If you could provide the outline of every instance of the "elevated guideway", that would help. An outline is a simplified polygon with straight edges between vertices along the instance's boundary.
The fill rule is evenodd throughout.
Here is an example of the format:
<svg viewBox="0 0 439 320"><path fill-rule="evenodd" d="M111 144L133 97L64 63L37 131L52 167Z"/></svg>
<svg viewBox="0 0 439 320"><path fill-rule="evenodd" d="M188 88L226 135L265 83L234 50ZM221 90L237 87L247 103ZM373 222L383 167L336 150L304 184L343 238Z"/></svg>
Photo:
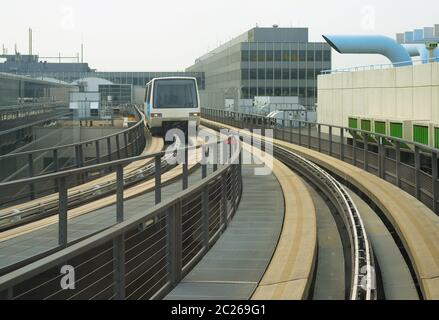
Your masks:
<svg viewBox="0 0 439 320"><path fill-rule="evenodd" d="M368 148L370 136L366 136L365 143L348 144L349 129L339 128L342 137L334 135L334 128L326 135L321 132L322 124L297 131L274 124L268 120L204 110L203 124L214 129L229 128L273 129L275 134L272 175L254 176L255 165L227 164L218 167L209 165L177 167L166 173L156 172L154 181L144 182L142 192L135 187L124 190L120 161L107 164L116 168L117 191L116 195L92 202L86 210L79 207L67 223L70 235L68 246L58 246L66 227L66 217L61 209L59 219L33 232L51 233L58 242L54 253L48 252L41 256L30 253L31 259L6 269L0 280L0 298L97 299L290 299L438 299L439 244L438 217L427 206L434 206L435 192L429 194L425 178L427 174L418 167L413 168L415 181L404 178L404 173L412 169L397 162L397 174L390 175L389 156ZM57 275L57 269L68 261L81 269L80 288L74 292L65 292L57 288L57 276L39 285L43 274ZM397 178L421 193L418 200L379 176ZM26 236L28 231L22 229L23 233L4 238L13 252L14 241ZM256 131L252 138L260 141L264 151L268 141ZM210 144L200 147L202 159L212 152ZM253 150L243 144L240 159ZM220 144L233 145L228 137L220 136ZM424 152L419 145L413 149L415 155ZM158 165L162 154L151 155ZM91 271L96 263L103 267ZM434 155L437 150L427 150ZM180 172L171 178L172 172Z"/></svg>

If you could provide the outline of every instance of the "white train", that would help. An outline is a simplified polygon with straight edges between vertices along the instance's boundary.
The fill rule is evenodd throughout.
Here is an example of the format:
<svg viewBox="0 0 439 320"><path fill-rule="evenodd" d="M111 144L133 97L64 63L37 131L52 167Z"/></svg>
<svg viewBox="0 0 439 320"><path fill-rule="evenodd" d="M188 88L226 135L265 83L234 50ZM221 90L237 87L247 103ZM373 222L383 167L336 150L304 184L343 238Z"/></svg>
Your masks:
<svg viewBox="0 0 439 320"><path fill-rule="evenodd" d="M197 127L200 125L200 108L198 88L196 79L188 77L168 77L164 78L155 78L146 85L145 112L147 124L153 135L165 134L167 130L174 128L179 128L187 132L189 120L195 122Z"/></svg>

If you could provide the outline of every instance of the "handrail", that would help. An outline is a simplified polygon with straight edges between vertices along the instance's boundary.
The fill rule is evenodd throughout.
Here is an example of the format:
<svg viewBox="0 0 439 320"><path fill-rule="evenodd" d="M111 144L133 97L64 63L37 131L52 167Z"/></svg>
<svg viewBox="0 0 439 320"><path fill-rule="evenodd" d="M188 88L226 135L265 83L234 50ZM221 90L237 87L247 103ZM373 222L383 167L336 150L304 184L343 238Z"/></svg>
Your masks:
<svg viewBox="0 0 439 320"><path fill-rule="evenodd" d="M411 67L414 65L424 64L428 63L439 62L439 58L433 57L434 58L422 59L413 59L409 61L399 62L393 63L365 65L355 67L351 67L334 69L322 70L321 73L323 75L336 73L340 73L357 71L380 70L385 69L389 69L400 65L407 66L408 63L412 63Z"/></svg>
<svg viewBox="0 0 439 320"><path fill-rule="evenodd" d="M214 109L201 108L202 117L245 129L274 129L275 134L279 133L278 138L307 148L322 152L358 167L379 177L393 184L419 200L437 214L439 214L439 149L419 143L364 130L293 119L282 120L270 118L259 115ZM411 153L410 157L405 158L401 155ZM385 152L390 149L395 151L389 154ZM345 132L351 133L351 138ZM324 126L327 131L323 133ZM423 162L424 157L427 161Z"/></svg>
<svg viewBox="0 0 439 320"><path fill-rule="evenodd" d="M293 119L292 120L286 119L285 122L292 121L296 123L308 125L309 124L315 126L319 126L331 127L337 129L341 129L346 131L350 131L361 134L381 138L392 141L401 143L402 144L413 145L413 147L417 147L425 150L429 152L434 152L439 154L439 149L412 141L406 140L396 137L394 137L360 129L354 128L345 127L337 125L323 123L313 122L303 120ZM255 114L239 112L222 110L221 111L232 114L236 115L237 114L253 117L265 118L266 119L275 122L280 119L269 118L265 116L259 114ZM221 109L203 108L201 109L208 110L219 110Z"/></svg>
<svg viewBox="0 0 439 320"><path fill-rule="evenodd" d="M163 298L186 275L217 240L228 225L230 219L234 214L241 197L242 189L241 160L238 164L230 163L220 168L213 168L214 172L207 177L207 167L203 169L203 179L167 200L157 202L155 206L126 220L123 219L123 197L120 196L123 191L119 183L117 211L118 223L95 235L22 268L0 277L0 299L23 299L22 285L29 287L24 290L24 298L29 294L41 295L43 299L52 297L58 293L70 295L71 298L91 297L86 294L97 292L92 288L97 282L87 283L87 279L77 284L74 290L63 291L61 287L44 288L44 285L53 280L57 281L60 270L67 261L75 268L90 268L87 272L98 273L101 280L108 276L103 269L96 270L96 265L93 260L102 257L107 252L112 252L109 262L103 262L112 267L112 284L105 289L110 297L117 299L133 298L134 292L127 287L140 286L142 296L151 299ZM136 256L147 253L152 248L158 248L154 253L159 252L165 256L148 255L138 264L132 265L133 249ZM125 276L134 270L141 271L147 276L145 283L140 283ZM52 279L43 279L38 275L55 268ZM163 279L152 285L148 281L158 275ZM93 252L104 245L111 245L112 249ZM43 285L35 284L33 280L26 282L32 278L44 281ZM211 204L211 199L214 194L220 206ZM223 143L228 140L226 140L205 145L204 148ZM195 238L188 238L189 233L194 232L201 234ZM202 209L198 213L193 210L194 206ZM15 285L20 285L19 290L15 291ZM194 219L198 214L202 215L200 219ZM187 147L183 149L187 151L192 147ZM203 158L208 156L203 152ZM201 220L201 226L196 222ZM218 221L214 225L211 221ZM161 189L156 186L156 191Z"/></svg>
<svg viewBox="0 0 439 320"><path fill-rule="evenodd" d="M55 150L67 148L71 148L79 145L83 145L96 143L96 141L102 141L115 136L122 135L129 132L134 130L138 127L145 123L145 117L143 113L139 109L136 105L134 107L141 119L133 126L124 130L108 135L94 139L89 140L71 144L64 145L56 147L51 147L42 149L34 150L23 152L4 155L0 157L0 161L9 158L14 158L12 157L27 155L33 153L40 153L47 152Z"/></svg>

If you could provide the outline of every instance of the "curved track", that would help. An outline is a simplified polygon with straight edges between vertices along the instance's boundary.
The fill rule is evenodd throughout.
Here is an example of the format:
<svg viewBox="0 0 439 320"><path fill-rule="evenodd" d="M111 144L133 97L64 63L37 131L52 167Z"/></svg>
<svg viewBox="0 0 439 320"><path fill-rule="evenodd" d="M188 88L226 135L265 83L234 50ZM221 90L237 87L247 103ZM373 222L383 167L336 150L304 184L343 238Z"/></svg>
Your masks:
<svg viewBox="0 0 439 320"><path fill-rule="evenodd" d="M291 167L296 169L315 184L317 177L322 180L321 186L326 185L327 191L323 193L329 199L328 189L330 193L335 192L332 202L336 206L342 207L347 219L346 224L352 226L349 230L352 249L352 274L351 299L375 299L384 297L381 280L389 293L389 282L396 281L397 275L390 276L389 273L382 275L379 270L411 270L414 281L410 281L405 274L406 283L413 288L409 283L419 283L423 298L434 299L439 286L434 284L438 278L434 271L439 256L434 248L438 243L434 244L431 240L438 237L437 220L428 226L423 222L417 225L417 229L421 228L420 233L414 233L410 230L415 217L413 212L402 210L405 214L412 215L412 222L401 227L399 220L402 211L396 211L393 202L396 198L387 192L382 192L384 186L389 188L389 184L376 177L373 177L357 168L351 173L349 165L342 163L336 159L305 148L296 146L280 140L274 140L274 155L286 163L294 163ZM360 195L376 203L375 210L387 228L386 233L395 237L394 241L399 244L403 251L399 254L406 257L401 267L390 266L392 259L384 259L382 247L380 249L379 260L374 263L375 257L368 239L367 229L373 227L368 216L369 223L365 224L355 204L360 203L362 210L365 210L364 203L360 202L358 196L354 201L348 189L337 181L334 177L347 181L359 189ZM395 193L401 194L402 198L397 205L403 205L406 199L413 203L414 199L395 187L390 186ZM202 121L208 126L216 129L221 128L236 129L229 126L209 121ZM413 211L424 210L424 206L417 200L412 204ZM418 220L432 219L434 215L430 212L429 214L419 213ZM430 241L415 244L411 239L416 235ZM359 182L353 172L368 176ZM411 288L410 293L405 296L411 299L417 299ZM432 277L424 278L428 268ZM370 178L377 181L373 187L369 182ZM426 251L425 244L429 243L430 251ZM428 267L424 264L428 261L434 262ZM424 253L412 251L416 247ZM376 240L376 231L374 244L381 245ZM309 168L304 171L304 164ZM387 201L383 199L387 196ZM375 198L380 200L375 202Z"/></svg>

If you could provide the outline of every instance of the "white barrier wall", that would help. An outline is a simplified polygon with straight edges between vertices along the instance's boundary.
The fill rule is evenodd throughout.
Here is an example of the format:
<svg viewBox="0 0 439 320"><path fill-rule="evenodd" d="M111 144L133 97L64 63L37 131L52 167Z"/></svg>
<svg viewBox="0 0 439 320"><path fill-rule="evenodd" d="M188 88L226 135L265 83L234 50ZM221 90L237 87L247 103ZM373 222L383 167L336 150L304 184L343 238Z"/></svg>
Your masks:
<svg viewBox="0 0 439 320"><path fill-rule="evenodd" d="M420 120L427 120L439 124L439 62L427 64L396 68L338 73L318 76L318 95L317 122L348 127L348 116L358 116L395 119Z"/></svg>

